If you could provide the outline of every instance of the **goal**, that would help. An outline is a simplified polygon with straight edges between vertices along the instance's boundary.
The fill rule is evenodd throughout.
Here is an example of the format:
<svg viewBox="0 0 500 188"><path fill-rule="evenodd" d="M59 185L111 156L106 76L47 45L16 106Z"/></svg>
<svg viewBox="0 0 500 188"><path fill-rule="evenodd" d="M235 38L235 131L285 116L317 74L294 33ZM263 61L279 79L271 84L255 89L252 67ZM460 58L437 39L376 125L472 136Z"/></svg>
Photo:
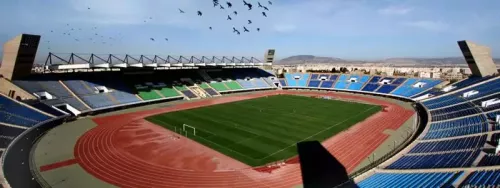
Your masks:
<svg viewBox="0 0 500 188"><path fill-rule="evenodd" d="M193 130L193 135L196 136L196 128L187 124L183 124L182 129L183 131L186 135L187 137L187 133L186 129L191 130Z"/></svg>

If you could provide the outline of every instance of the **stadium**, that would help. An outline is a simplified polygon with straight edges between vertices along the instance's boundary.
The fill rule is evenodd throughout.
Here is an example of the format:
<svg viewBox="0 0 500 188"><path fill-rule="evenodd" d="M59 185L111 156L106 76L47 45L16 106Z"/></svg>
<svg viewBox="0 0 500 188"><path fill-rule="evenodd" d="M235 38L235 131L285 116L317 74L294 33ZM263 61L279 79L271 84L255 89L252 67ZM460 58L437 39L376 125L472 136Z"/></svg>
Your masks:
<svg viewBox="0 0 500 188"><path fill-rule="evenodd" d="M499 154L500 124L500 78L487 48L465 41L457 42L474 76L452 84L436 79L354 74L320 73L286 73L277 76L269 69L274 60L275 49L267 50L262 61L254 57L184 57L97 55L70 54L66 58L50 52L42 72L35 73L32 68L40 39L39 35L22 34L5 43L0 85L0 142L2 187L336 187L491 187L500 185L500 158ZM302 152L300 143L320 142L325 152ZM341 167L334 167L323 157L325 153L339 162ZM310 162L319 165L311 168L305 165Z"/></svg>

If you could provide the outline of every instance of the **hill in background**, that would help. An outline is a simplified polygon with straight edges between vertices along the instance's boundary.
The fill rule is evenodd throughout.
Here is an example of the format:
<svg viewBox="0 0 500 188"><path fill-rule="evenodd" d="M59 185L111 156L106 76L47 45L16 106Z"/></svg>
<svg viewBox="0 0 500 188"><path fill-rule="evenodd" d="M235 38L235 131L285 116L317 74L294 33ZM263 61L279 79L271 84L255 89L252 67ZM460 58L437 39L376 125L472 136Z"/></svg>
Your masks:
<svg viewBox="0 0 500 188"><path fill-rule="evenodd" d="M279 65L280 64L284 64L288 65L308 63L318 63L337 64L352 63L354 64L359 63L363 64L364 63L391 64L417 65L465 65L466 63L463 57L455 57L433 58L391 58L380 60L369 61L361 60L347 60L339 58L333 57L325 57L310 55L297 55L295 56L291 56L277 61L275 64ZM500 58L494 58L495 64L500 64Z"/></svg>

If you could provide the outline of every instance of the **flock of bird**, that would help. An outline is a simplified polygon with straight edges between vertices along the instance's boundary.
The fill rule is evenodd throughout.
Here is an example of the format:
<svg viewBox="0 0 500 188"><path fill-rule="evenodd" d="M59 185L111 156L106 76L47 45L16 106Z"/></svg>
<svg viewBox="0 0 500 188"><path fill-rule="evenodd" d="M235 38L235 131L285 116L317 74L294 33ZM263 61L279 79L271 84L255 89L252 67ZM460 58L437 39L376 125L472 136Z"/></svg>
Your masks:
<svg viewBox="0 0 500 188"><path fill-rule="evenodd" d="M89 29L86 29L70 27L70 24L66 24L66 30L61 35L71 37L73 32L84 31L89 34L91 33L94 35L88 36L88 40L95 44L99 43L104 44L108 44L112 47L112 41L117 41L122 39L123 37L120 32L117 36L112 37L110 36L106 36L98 32L98 27L95 26ZM223 10L227 9L231 9L234 5L230 1L226 1L225 6L219 3L219 0L212 0L213 6ZM262 16L267 17L266 11L269 11L269 8L263 5L258 1L258 8L262 8L264 10L261 12ZM234 10L227 16L226 20L232 21L233 17L238 15L238 11ZM247 7L248 11L252 11L253 5L243 0L243 5ZM239 35L242 33L235 27L233 27L233 33ZM251 32L246 26L242 26L243 32ZM203 16L203 12L198 9L197 14L199 16ZM84 38L73 38L76 42L80 42ZM253 23L252 20L247 20L246 24L250 25ZM182 14L186 13L185 11L179 8L179 12ZM47 49L51 51L50 45L50 41L45 41L49 44ZM267 1L268 5L272 5L272 1ZM213 30L213 26L209 26L208 30ZM260 28L255 28L256 32L260 32ZM155 38L150 38L151 41L156 41ZM165 42L169 40L168 38L164 38ZM152 17L149 17L149 21L153 19ZM49 32L54 33L54 29ZM91 10L91 8L89 7L86 9ZM143 21L146 23L147 19Z"/></svg>
<svg viewBox="0 0 500 188"><path fill-rule="evenodd" d="M269 11L268 7L267 7L263 5L259 2L256 3L258 3L258 7L263 9L265 10L261 12L262 16L267 17L267 15L265 11ZM223 5L220 4L218 0L211 0L213 1L213 5L214 7L218 7L223 10L226 9ZM248 7L249 12L251 10L252 10L253 5L243 0L243 2L244 6ZM233 33L235 33L238 35L242 34L241 33L236 27L233 27ZM231 6L233 6L231 2L227 1L226 4L228 9L233 7ZM199 10L198 9L197 14L198 16L202 16L204 14ZM250 32L244 25L243 27L243 32ZM225 20L232 20L232 19L231 15L227 15L227 19ZM238 11L234 11L231 13L235 15L234 16L238 15ZM181 9L179 9L180 14L181 13L185 13L186 12ZM268 1L268 5L272 5L272 1ZM248 24L252 24L252 20L248 20ZM260 28L256 28L256 31L260 32ZM213 29L210 25L209 28L211 30ZM154 39L152 38L150 39L154 41Z"/></svg>

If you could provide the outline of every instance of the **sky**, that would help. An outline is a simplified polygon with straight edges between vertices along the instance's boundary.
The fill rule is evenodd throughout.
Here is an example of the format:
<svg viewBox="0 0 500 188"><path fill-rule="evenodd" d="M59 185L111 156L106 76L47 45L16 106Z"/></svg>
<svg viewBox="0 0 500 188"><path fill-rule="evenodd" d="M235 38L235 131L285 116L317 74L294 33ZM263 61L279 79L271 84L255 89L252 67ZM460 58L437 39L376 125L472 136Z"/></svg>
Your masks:
<svg viewBox="0 0 500 188"><path fill-rule="evenodd" d="M263 9L257 6L257 0L246 0L254 5L250 12L243 4L242 0L229 0L234 6L229 9L224 0L218 0L226 9L214 8L211 0L1 0L0 5L0 42L2 43L21 33L42 35L38 53L38 57L46 57L49 52L57 54L76 53L152 55L217 56L254 56L262 60L266 49L276 49L277 58L284 58L293 55L311 55L335 57L347 59L372 60L394 57L452 57L461 56L456 40L470 40L477 43L490 46L494 57L500 57L500 10L500 0L481 0L477 1L465 0L272 0L273 4L269 5L266 0L260 0L261 4L268 7L267 18L262 15ZM232 32L233 26L240 30L241 36ZM251 32L243 32L243 26L247 27ZM225 20L229 14L233 20ZM202 12L202 16L197 15L198 10ZM234 15L232 11L237 11L239 15ZM181 14L178 9L182 9L185 13ZM252 24L247 24L248 20L252 20Z"/></svg>

